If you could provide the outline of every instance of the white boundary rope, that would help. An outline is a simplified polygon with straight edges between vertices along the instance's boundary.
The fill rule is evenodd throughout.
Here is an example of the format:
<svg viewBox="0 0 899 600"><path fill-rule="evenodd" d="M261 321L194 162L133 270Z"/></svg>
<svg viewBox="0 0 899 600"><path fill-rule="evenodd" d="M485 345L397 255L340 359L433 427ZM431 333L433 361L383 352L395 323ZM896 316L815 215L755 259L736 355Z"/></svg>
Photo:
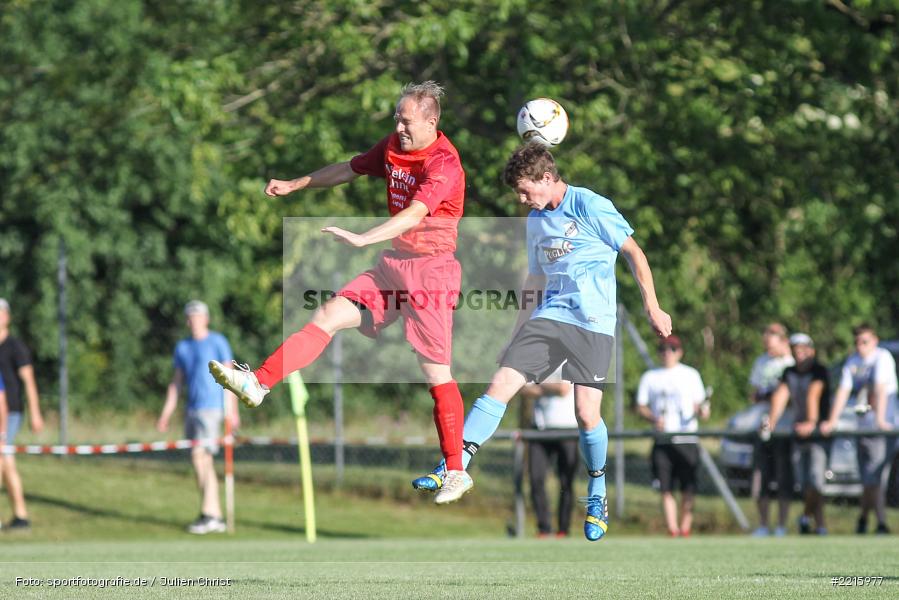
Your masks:
<svg viewBox="0 0 899 600"><path fill-rule="evenodd" d="M193 440L184 439L172 441L138 442L114 444L40 445L31 444L25 445L0 445L0 454L52 455L102 455L156 452L188 449L208 443L206 440ZM258 436L252 437L234 437L228 436L217 439L217 444L222 445L232 444L237 445L270 446L285 446L296 445L296 439L285 439Z"/></svg>

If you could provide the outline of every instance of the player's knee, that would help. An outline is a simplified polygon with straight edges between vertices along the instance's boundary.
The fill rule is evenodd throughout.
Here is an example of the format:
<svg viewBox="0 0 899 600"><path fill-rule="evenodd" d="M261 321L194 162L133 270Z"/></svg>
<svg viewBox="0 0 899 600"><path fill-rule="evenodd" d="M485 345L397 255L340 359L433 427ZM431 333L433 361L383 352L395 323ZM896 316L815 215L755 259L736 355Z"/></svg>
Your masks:
<svg viewBox="0 0 899 600"><path fill-rule="evenodd" d="M450 382L452 378L437 377L425 375L426 383L429 388L432 388L443 385Z"/></svg>
<svg viewBox="0 0 899 600"><path fill-rule="evenodd" d="M575 415L580 429L587 431L591 431L599 425L602 419L600 414L591 407L577 406Z"/></svg>
<svg viewBox="0 0 899 600"><path fill-rule="evenodd" d="M508 388L515 387L515 392L526 383L526 379L524 375L516 370L510 367L503 366L494 373L491 382L491 387Z"/></svg>
<svg viewBox="0 0 899 600"><path fill-rule="evenodd" d="M453 380L450 365L437 362L420 352L416 352L417 358L421 371L425 378L428 385L432 387L448 383Z"/></svg>
<svg viewBox="0 0 899 600"><path fill-rule="evenodd" d="M312 323L330 335L347 328L358 326L361 322L361 313L358 307L345 297L340 296L336 296L325 302L322 306L318 308L313 316Z"/></svg>

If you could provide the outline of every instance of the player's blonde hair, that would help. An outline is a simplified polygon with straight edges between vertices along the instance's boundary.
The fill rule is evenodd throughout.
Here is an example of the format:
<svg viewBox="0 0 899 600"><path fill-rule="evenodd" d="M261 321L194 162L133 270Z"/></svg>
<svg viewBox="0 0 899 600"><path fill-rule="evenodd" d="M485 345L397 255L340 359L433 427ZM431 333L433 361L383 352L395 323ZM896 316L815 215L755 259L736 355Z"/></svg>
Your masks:
<svg viewBox="0 0 899 600"><path fill-rule="evenodd" d="M409 83L404 86L402 90L401 95L397 103L397 108L404 99L409 98L413 99L422 110L425 118L436 117L439 123L441 112L440 99L445 93L443 86L432 80L428 80L421 83Z"/></svg>

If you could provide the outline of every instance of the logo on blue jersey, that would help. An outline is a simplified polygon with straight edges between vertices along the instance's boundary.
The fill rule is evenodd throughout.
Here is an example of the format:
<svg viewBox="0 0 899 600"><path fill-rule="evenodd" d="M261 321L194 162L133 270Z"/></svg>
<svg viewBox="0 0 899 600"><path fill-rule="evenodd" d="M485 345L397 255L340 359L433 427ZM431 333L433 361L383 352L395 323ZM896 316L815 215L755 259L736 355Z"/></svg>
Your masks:
<svg viewBox="0 0 899 600"><path fill-rule="evenodd" d="M564 225L564 235L569 238L577 236L579 232L576 222L572 220Z"/></svg>
<svg viewBox="0 0 899 600"><path fill-rule="evenodd" d="M548 263L552 263L571 253L574 249L572 243L566 240L556 239L558 240L553 240L549 246L542 246L541 248Z"/></svg>

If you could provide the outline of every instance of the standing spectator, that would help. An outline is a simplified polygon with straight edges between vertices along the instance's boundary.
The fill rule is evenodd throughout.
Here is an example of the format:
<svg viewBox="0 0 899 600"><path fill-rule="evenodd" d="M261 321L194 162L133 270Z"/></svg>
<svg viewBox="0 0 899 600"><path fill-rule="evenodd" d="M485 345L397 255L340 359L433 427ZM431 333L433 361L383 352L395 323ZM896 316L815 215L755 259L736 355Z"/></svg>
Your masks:
<svg viewBox="0 0 899 600"><path fill-rule="evenodd" d="M8 414L6 395L2 375L0 375L0 447L1 447L7 444L7 436Z"/></svg>
<svg viewBox="0 0 899 600"><path fill-rule="evenodd" d="M0 375L0 446L7 444L8 407L5 390L5 386L3 380L2 375Z"/></svg>
<svg viewBox="0 0 899 600"><path fill-rule="evenodd" d="M208 369L209 360L216 360L224 364L231 364L234 359L227 340L222 334L209 330L209 311L206 304L194 299L185 306L185 314L191 335L177 343L174 353L174 376L168 387L164 406L156 427L161 432L167 431L170 419L176 408L180 389L187 385L187 407L185 419L185 434L188 439L201 441L200 445L193 446L191 456L201 498L201 512L198 518L188 526L188 532L196 534L219 533L225 531L226 526L221 512L218 489L218 482L213 459L218 450L218 446L224 414L224 402L229 402L233 430L239 426L236 398L232 393L224 391L214 380Z"/></svg>
<svg viewBox="0 0 899 600"><path fill-rule="evenodd" d="M21 396L23 386L27 397L31 431L35 433L42 432L44 425L39 404L39 399L30 352L27 346L18 338L10 335L9 329L11 318L10 306L7 300L0 298L0 375L3 379L5 387L7 410L6 444L12 445L22 424L24 407ZM0 465L0 475L6 484L8 494L13 511L13 517L7 527L12 530L28 529L30 525L21 478L18 472L14 454L5 454Z"/></svg>
<svg viewBox="0 0 899 600"><path fill-rule="evenodd" d="M568 537L573 503L573 483L578 462L578 438L572 435L565 439L549 439L531 440L528 444L528 466L532 500L537 519L539 537L548 537L552 531L550 510L545 488L546 477L551 462L555 462L559 485L558 524L557 537ZM561 368L540 384L528 384L522 388L521 395L527 399L534 399L533 424L539 431L558 430L560 434L576 432L578 427L574 406L574 387L570 382L562 380Z"/></svg>
<svg viewBox="0 0 899 600"><path fill-rule="evenodd" d="M704 385L697 370L680 362L683 355L682 343L677 336L671 335L660 341L658 349L662 365L643 374L638 387L637 408L639 415L654 425L658 432L692 432L698 429L697 416L705 420L710 416ZM672 436L669 440L655 442L651 455L651 460L654 478L662 495L662 508L669 534L674 537L690 535L692 527L692 513L696 488L696 479L699 457L698 438L694 436ZM676 481L681 489L681 518L678 523L676 501L673 495Z"/></svg>
<svg viewBox="0 0 899 600"><path fill-rule="evenodd" d="M822 434L829 435L836 428L839 418L851 394L855 396L860 429L883 431L893 429L889 421L893 419L897 400L897 381L895 361L889 351L878 347L879 340L873 327L863 323L853 329L856 352L848 358L842 369L839 387L835 395L828 420L821 425ZM886 524L885 501L881 488L881 477L887 461L887 440L882 437L859 437L857 453L863 488L861 511L857 525L857 533L862 534L866 533L869 512L873 509L878 520L876 534L889 534L889 529ZM862 391L867 396L867 404L862 403Z"/></svg>
<svg viewBox="0 0 899 600"><path fill-rule="evenodd" d="M790 457L790 443L788 439L771 439L757 442L755 450L755 465L753 475L753 490L757 497L757 504L759 515L759 526L753 534L757 536L769 535L769 503L775 492L771 484L775 484L779 507L778 524L774 534L780 536L785 535L792 484ZM774 322L768 325L763 332L763 343L766 351L754 361L749 381L751 389L750 403L764 403L766 407L770 407L770 397L779 384L784 370L795 363L790 350L786 329L782 324ZM781 427L789 431L790 424L782 419Z"/></svg>
<svg viewBox="0 0 899 600"><path fill-rule="evenodd" d="M796 364L787 368L771 398L770 429L777 430L781 418L786 414L793 423L793 431L797 438L792 445L791 461L796 482L801 485L804 499L804 510L799 519L799 531L803 534L811 533L810 518L814 517L817 534L822 535L826 534L822 491L827 463L827 450L824 443L807 439L829 414L829 388L827 368L817 361L815 347L811 337L803 333L797 333L790 336L789 341Z"/></svg>
<svg viewBox="0 0 899 600"><path fill-rule="evenodd" d="M766 351L754 361L749 380L751 389L750 398L750 403L769 401L772 394L779 384L784 370L788 367L795 364L790 349L787 331L783 324L775 322L768 325L763 332L763 344Z"/></svg>

